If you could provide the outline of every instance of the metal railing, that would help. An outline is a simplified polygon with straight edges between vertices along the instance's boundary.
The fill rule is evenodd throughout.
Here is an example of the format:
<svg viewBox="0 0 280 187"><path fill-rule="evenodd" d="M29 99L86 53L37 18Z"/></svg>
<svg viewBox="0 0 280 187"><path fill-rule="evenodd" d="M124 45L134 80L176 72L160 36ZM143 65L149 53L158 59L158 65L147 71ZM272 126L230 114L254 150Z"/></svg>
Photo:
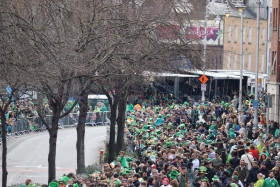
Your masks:
<svg viewBox="0 0 280 187"><path fill-rule="evenodd" d="M85 125L88 126L99 126L103 125L101 126L108 125L110 122L110 112L106 111L102 112L88 112Z"/></svg>
<svg viewBox="0 0 280 187"><path fill-rule="evenodd" d="M10 124L12 124L7 126L7 137L28 134L32 132L40 132L46 129L46 128L45 124L43 124L38 115L33 117L22 118L16 119L12 119L12 120ZM110 112L106 111L103 112L89 112L88 111L85 125L88 126L101 126L108 125L110 121ZM77 126L78 123L79 113L70 113L70 114L59 120L59 128L68 128ZM51 124L52 115L47 115L45 119L47 124ZM0 139L2 134L1 129L0 130Z"/></svg>

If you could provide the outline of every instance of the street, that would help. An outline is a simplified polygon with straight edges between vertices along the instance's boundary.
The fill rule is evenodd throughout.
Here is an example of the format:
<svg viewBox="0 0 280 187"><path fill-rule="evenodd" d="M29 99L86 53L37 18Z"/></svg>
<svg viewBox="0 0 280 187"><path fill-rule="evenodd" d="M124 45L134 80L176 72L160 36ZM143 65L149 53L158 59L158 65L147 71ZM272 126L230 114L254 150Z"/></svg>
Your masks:
<svg viewBox="0 0 280 187"><path fill-rule="evenodd" d="M21 136L16 138L14 137L8 141L8 153L7 157L8 175L8 185L20 183L18 184L23 184L28 177L35 183L47 183L48 172L47 168L48 164L48 151L49 147L48 142L48 134L46 130L45 132ZM76 160L76 128L71 128L67 129L63 129L58 132L57 150L56 165L57 169L56 178L59 179L62 175L70 172L74 172L77 167ZM100 127L86 127L85 144L85 158L86 166L99 160L99 151L104 148L104 140L106 136L106 126ZM1 148L1 154L0 158L2 164L2 145ZM2 170L0 178L2 179Z"/></svg>

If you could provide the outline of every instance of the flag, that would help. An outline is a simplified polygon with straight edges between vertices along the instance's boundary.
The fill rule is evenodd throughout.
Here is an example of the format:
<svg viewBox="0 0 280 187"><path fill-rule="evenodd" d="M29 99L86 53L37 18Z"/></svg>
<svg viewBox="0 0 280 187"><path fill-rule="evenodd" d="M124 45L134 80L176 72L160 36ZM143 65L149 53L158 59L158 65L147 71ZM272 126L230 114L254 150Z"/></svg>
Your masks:
<svg viewBox="0 0 280 187"><path fill-rule="evenodd" d="M115 168L116 162L114 161L110 163L111 168Z"/></svg>

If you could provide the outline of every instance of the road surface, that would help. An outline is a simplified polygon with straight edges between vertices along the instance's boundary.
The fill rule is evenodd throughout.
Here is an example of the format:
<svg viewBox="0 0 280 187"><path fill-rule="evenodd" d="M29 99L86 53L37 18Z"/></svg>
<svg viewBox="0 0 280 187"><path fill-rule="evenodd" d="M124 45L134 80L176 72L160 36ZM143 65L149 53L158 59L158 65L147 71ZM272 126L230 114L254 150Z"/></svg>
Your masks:
<svg viewBox="0 0 280 187"><path fill-rule="evenodd" d="M7 157L8 175L8 185L24 183L27 178L31 178L34 183L47 183L47 178L48 174L47 170L48 162L48 151L49 147L48 142L48 132L44 132L11 138L8 142L8 153ZM65 173L74 172L77 167L76 160L76 128L66 128L64 129L60 129L58 133L57 150L57 154L56 161L57 171L56 175L58 180ZM102 126L100 127L86 127L85 144L85 159L86 165L93 164L99 160L99 153L101 149L104 149L104 141L106 137L106 126ZM2 164L2 147L1 145L0 158L0 164ZM0 178L2 182L2 171L0 168Z"/></svg>

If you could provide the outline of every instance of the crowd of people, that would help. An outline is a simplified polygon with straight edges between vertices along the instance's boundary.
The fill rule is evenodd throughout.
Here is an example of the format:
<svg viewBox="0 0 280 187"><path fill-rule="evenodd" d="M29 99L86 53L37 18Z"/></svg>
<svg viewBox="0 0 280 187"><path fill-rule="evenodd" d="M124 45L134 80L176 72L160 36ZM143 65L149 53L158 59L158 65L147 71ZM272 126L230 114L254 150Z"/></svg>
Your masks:
<svg viewBox="0 0 280 187"><path fill-rule="evenodd" d="M50 183L49 187L69 187L74 186L89 187L93 186L108 187L191 187L243 187L251 186L258 187L279 186L280 178L280 127L278 123L271 121L266 121L264 104L260 103L258 125L253 124L253 109L251 100L243 101L243 111L238 113L235 99L230 104L222 101L215 101L202 103L190 101L178 105L172 95L158 95L154 97L139 97L136 105L128 105L128 111L125 131L132 151L128 156L121 151L117 159L109 164L105 164L103 170L95 172L87 178L76 178L74 174L70 174ZM149 103L156 102L156 106Z"/></svg>
<svg viewBox="0 0 280 187"><path fill-rule="evenodd" d="M41 121L37 112L36 100L32 101L25 99L27 100L21 100L13 101L9 106L6 113L7 129L8 135L11 134L13 125L14 126L20 126L22 127L17 127L17 129L24 130L29 132L34 131L35 128L39 128L43 126L43 125ZM43 99L42 108L43 115L45 115L47 120L49 119L52 114L51 110L49 107L47 99ZM64 109L66 111L68 111L71 106L73 105L74 101L75 100L69 100L66 105ZM79 105L77 104L72 111L72 113L77 113L79 109ZM3 103L0 99L0 105L4 104ZM0 136L1 134L1 129L0 131Z"/></svg>

